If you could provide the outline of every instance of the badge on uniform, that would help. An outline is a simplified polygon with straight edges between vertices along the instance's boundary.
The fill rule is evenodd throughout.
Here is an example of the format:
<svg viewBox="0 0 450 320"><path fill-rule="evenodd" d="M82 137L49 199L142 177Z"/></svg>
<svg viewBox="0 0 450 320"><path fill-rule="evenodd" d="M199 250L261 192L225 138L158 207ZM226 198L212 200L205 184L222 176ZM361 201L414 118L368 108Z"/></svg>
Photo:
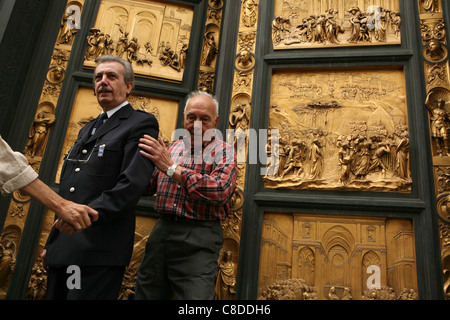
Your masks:
<svg viewBox="0 0 450 320"><path fill-rule="evenodd" d="M98 157L101 158L103 157L106 145L104 144L99 146Z"/></svg>

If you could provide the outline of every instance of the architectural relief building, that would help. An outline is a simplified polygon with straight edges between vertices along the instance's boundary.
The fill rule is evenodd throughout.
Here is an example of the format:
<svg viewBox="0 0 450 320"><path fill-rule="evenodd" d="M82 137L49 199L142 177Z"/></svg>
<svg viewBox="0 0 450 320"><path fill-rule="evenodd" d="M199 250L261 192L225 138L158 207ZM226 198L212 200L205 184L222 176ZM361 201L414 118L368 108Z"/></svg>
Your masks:
<svg viewBox="0 0 450 320"><path fill-rule="evenodd" d="M218 132L235 147L239 162L238 186L231 200L229 217L222 223L224 237L215 289L216 299L305 300L443 300L450 299L450 70L448 51L448 26L450 22L450 2L442 0L103 0L38 1L0 0L0 134L16 150L22 151L42 180L57 191L63 159L81 128L101 112L91 89L96 57L109 53L131 61L136 74L135 88L129 99L134 108L153 113L160 123L160 138L170 144L175 130L183 127L183 111L187 94L198 89L214 93L220 103ZM0 299L42 300L46 286L46 272L39 258L55 215L17 190L13 195L0 199ZM138 204L134 252L124 278L120 300L133 299L137 273L148 236L158 218L152 196L142 196Z"/></svg>

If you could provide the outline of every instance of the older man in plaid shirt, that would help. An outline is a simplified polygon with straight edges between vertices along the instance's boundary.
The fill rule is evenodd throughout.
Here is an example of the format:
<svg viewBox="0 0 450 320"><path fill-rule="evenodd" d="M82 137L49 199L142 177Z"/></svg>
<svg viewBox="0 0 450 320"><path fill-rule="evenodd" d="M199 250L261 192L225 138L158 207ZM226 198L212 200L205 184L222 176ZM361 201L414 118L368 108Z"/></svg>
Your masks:
<svg viewBox="0 0 450 320"><path fill-rule="evenodd" d="M169 299L174 296L180 300L205 300L214 298L214 289L219 253L223 243L223 236L220 222L226 218L229 210L229 201L236 187L237 170L235 153L233 147L223 141L214 133L218 122L218 102L213 96L204 92L198 91L191 94L188 98L184 112L184 130L186 134L167 149L163 142L146 136L141 141L141 153L153 161L157 169L151 182L150 194L157 190L155 208L160 214L160 218L149 237L144 256L139 269L136 287L135 299Z"/></svg>

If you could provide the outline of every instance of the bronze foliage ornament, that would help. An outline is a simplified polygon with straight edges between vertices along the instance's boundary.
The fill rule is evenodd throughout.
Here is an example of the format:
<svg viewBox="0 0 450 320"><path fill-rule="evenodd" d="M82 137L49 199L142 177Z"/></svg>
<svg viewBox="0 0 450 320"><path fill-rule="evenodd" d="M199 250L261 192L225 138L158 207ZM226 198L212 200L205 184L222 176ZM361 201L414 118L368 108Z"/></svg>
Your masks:
<svg viewBox="0 0 450 320"><path fill-rule="evenodd" d="M230 112L228 119L228 128L245 130L249 129L251 109L252 86L254 75L254 67L256 63L254 56L256 43L259 0L240 0L241 8L239 19L238 42L235 55L234 76ZM231 200L231 211L227 219L221 224L224 231L224 243L219 258L219 269L215 292L215 299L222 300L234 300L236 292L236 284L238 265L241 234L242 217L244 213L243 207L245 200L244 196L246 163L245 165L245 159L238 167L239 171L237 181L237 188ZM235 139L234 144L235 148L248 151L248 140L242 139ZM241 146L235 145L240 141L243 145Z"/></svg>
<svg viewBox="0 0 450 320"><path fill-rule="evenodd" d="M428 111L430 128L430 137L433 160L436 198L436 205L439 221L443 284L444 299L450 299L450 235L449 204L450 186L449 182L450 170L450 148L448 139L450 131L449 115L450 111L450 83L447 38L441 0L418 0L420 18L425 74L427 93L427 97L424 104Z"/></svg>
<svg viewBox="0 0 450 320"><path fill-rule="evenodd" d="M204 33L203 38L202 48L199 71L199 77L197 87L201 90L212 93L214 91L215 81L216 65L219 52L220 37L222 25L223 15L224 0L209 0Z"/></svg>

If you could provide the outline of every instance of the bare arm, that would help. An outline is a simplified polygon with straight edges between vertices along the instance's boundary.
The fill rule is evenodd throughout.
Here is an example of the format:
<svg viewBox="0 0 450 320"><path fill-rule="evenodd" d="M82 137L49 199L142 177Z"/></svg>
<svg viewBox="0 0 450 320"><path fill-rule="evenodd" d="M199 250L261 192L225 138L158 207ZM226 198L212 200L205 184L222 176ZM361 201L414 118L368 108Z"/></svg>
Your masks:
<svg viewBox="0 0 450 320"><path fill-rule="evenodd" d="M91 219L95 222L98 218L98 212L87 206L74 203L63 198L56 193L38 178L19 190L41 203L49 209L55 212L56 215L61 219L72 225L78 233L91 225Z"/></svg>

